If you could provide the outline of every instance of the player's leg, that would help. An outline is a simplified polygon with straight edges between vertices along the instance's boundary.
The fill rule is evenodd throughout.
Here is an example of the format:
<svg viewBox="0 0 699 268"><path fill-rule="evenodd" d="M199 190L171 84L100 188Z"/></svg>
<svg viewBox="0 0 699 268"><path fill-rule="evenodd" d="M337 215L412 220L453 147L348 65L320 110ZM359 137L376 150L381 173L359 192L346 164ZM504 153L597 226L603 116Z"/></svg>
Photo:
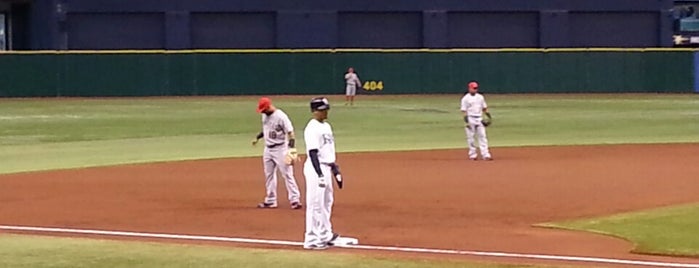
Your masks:
<svg viewBox="0 0 699 268"><path fill-rule="evenodd" d="M306 183L306 222L304 240L304 248L309 249L321 249L327 247L327 246L322 239L321 234L322 230L321 226L322 222L322 203L323 191L318 185L319 179L315 171L312 166L308 164L304 166L303 172Z"/></svg>
<svg viewBox="0 0 699 268"><path fill-rule="evenodd" d="M478 159L477 158L477 154L476 150L474 134L475 134L474 127L469 124L465 128L465 132L467 137L467 141L469 149L468 156L469 154L469 159L474 160Z"/></svg>
<svg viewBox="0 0 699 268"><path fill-rule="evenodd" d="M486 129L482 124L477 127L477 131L478 141L480 149L481 155L482 156L484 160L492 160L492 157L489 151L488 142L488 140L486 134Z"/></svg>
<svg viewBox="0 0 699 268"><path fill-rule="evenodd" d="M276 166L273 155L266 147L263 156L263 162L265 177L265 182L266 194L264 202L258 205L258 207L263 208L272 208L277 207L277 187Z"/></svg>
<svg viewBox="0 0 699 268"><path fill-rule="evenodd" d="M289 200L292 207L296 209L300 208L300 193L294 174L294 170L292 165L287 165L284 161L286 157L287 150L279 149L274 154L275 158L274 159L275 163L279 169L283 177L284 178Z"/></svg>
<svg viewBox="0 0 699 268"><path fill-rule="evenodd" d="M346 90L345 94L346 96L345 105L349 105L350 103L351 96L352 90L353 89L356 87L352 85L346 85Z"/></svg>
<svg viewBox="0 0 699 268"><path fill-rule="evenodd" d="M351 88L350 93L350 105L353 105L355 96L356 96L356 92L357 86L355 86Z"/></svg>
<svg viewBox="0 0 699 268"><path fill-rule="evenodd" d="M357 94L357 86L355 86L357 85L353 86L350 93L351 93L350 96L350 105L354 105L354 98Z"/></svg>
<svg viewBox="0 0 699 268"><path fill-rule="evenodd" d="M332 178L327 178L330 179L325 189L324 194L324 201L323 205L324 213L323 217L325 229L323 235L323 240L329 242L333 237L333 231L331 219L332 214L332 210L334 202L334 190ZM328 166L327 168L323 170L323 174L330 174L331 170Z"/></svg>

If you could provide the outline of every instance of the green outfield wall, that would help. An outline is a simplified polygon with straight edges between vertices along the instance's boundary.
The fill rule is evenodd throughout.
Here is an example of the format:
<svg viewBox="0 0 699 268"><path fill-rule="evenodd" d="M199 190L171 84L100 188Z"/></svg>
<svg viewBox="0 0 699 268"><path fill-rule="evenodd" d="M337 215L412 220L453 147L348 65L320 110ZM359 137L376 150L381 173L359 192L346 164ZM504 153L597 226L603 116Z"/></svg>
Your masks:
<svg viewBox="0 0 699 268"><path fill-rule="evenodd" d="M652 49L554 49L548 50L505 49L501 50L250 50L228 51L85 51L6 53L0 54L0 97L102 96L232 95L270 94L342 94L344 90L343 74L348 66L355 67L364 83L362 92L373 94L407 94L458 93L464 91L464 85L470 80L478 80L483 90L490 93L534 93L669 92L694 93L694 52L690 50Z"/></svg>

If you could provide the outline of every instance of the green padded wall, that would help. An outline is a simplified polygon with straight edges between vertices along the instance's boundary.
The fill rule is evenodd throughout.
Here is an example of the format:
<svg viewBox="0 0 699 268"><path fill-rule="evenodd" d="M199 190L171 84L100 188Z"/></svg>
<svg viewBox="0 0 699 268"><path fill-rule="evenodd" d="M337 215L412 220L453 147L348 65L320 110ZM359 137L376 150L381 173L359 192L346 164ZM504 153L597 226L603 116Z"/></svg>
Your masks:
<svg viewBox="0 0 699 268"><path fill-rule="evenodd" d="M381 82L383 89L365 93L394 94L431 94L463 92L465 84L471 80L479 80L483 91L490 93L541 93L694 92L694 74L693 51L683 50L593 50L484 50L478 51L402 50L386 51L375 50L339 51L328 50L306 51L181 51L87 52L10 53L0 55L0 97L79 96L150 96L197 95L344 94L343 74L349 65L356 68L362 81Z"/></svg>

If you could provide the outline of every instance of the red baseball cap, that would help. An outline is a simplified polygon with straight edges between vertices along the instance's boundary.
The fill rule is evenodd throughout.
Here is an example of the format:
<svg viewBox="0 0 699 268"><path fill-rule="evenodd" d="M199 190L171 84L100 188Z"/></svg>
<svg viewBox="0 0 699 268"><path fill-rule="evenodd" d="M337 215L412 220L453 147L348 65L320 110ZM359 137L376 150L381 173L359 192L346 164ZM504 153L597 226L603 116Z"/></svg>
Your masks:
<svg viewBox="0 0 699 268"><path fill-rule="evenodd" d="M270 107L272 103L270 99L266 97L261 97L258 103L257 110L258 113L261 113Z"/></svg>
<svg viewBox="0 0 699 268"><path fill-rule="evenodd" d="M469 88L478 88L478 83L476 82L470 82L468 85Z"/></svg>

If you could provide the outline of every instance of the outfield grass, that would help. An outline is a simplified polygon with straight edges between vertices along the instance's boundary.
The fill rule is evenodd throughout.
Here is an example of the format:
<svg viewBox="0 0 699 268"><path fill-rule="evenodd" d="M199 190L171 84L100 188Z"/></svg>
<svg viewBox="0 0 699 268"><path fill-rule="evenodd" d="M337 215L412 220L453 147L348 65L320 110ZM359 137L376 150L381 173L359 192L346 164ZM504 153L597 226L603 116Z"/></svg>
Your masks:
<svg viewBox="0 0 699 268"><path fill-rule="evenodd" d="M566 222L541 224L543 226L592 232L610 235L626 239L634 243L633 252L655 254L689 256L699 257L699 239L695 233L699 224L699 204L691 205L665 208L622 214L599 218L578 220Z"/></svg>
<svg viewBox="0 0 699 268"><path fill-rule="evenodd" d="M484 263L468 263L456 261L416 260L404 260L374 257L352 254L345 254L328 252L318 252L283 250L253 249L237 249L209 246L163 244L153 243L113 241L90 239L56 238L10 235L2 235L0 239L0 267L46 267L57 268L130 267L166 267L170 268L187 267L280 267L288 268L317 267L329 268L338 267L386 267L419 268L454 267L477 268L554 267L547 266L503 265Z"/></svg>
<svg viewBox="0 0 699 268"><path fill-rule="evenodd" d="M210 98L124 99L29 99L0 101L0 173L143 162L260 155L262 149L249 146L249 141L260 129L259 115L255 113L256 97L214 97ZM495 121L494 126L488 129L491 146L559 145L637 143L699 142L699 95L652 95L487 95ZM439 96L390 96L361 98L356 107L346 107L336 100L330 115L340 152L460 148L466 146L459 110L459 95ZM275 103L289 114L300 135L309 117L307 97L275 97Z"/></svg>

